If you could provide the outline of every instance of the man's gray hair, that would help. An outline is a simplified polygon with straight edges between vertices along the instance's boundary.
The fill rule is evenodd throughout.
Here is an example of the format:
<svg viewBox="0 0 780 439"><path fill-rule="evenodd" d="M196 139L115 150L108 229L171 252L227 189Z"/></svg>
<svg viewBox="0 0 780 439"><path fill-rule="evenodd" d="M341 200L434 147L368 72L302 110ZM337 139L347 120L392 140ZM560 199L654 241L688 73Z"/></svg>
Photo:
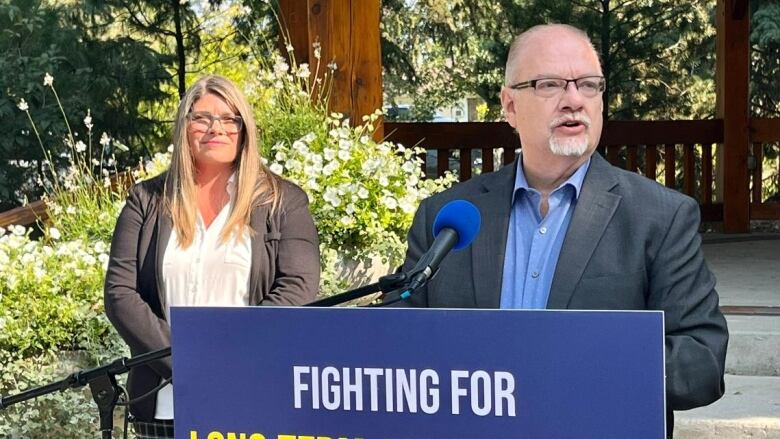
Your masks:
<svg viewBox="0 0 780 439"><path fill-rule="evenodd" d="M601 64L601 59L600 54L596 50L590 38L586 32L576 27L566 24L559 24L544 24L533 26L515 37L510 46L505 69L505 85L511 85L510 83L515 80L514 75L516 70L520 63L519 56L530 38L537 33L545 30L557 28L568 31L577 36L582 37L596 54Z"/></svg>

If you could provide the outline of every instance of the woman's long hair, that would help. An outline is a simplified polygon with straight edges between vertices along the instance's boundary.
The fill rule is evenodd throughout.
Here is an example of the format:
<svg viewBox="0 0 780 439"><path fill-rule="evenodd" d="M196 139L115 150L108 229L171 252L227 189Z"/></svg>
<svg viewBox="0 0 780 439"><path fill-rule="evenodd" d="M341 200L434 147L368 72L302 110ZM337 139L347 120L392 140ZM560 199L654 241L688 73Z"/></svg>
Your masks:
<svg viewBox="0 0 780 439"><path fill-rule="evenodd" d="M272 211L278 208L281 196L278 178L261 161L257 148L257 130L252 110L246 98L231 81L220 76L210 75L200 79L188 89L185 95L181 100L177 111L173 141L173 154L170 168L165 183L165 199L181 248L188 248L194 240L196 217L196 169L188 140L188 114L196 101L209 92L220 97L243 119L242 130L238 137L237 157L233 164L236 180L235 201L225 225L220 234L220 242L226 242L234 235L239 238L247 230L252 209L259 205L271 203Z"/></svg>

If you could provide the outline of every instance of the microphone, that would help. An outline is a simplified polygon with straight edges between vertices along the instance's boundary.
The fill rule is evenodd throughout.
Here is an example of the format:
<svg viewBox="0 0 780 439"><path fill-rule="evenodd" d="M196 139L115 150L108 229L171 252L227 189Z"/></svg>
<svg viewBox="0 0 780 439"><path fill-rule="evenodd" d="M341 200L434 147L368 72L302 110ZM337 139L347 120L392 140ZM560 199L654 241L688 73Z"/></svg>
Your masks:
<svg viewBox="0 0 780 439"><path fill-rule="evenodd" d="M457 251L469 246L480 230L481 218L479 210L470 202L463 200L453 200L443 206L438 213L434 221L433 228L434 241L427 252L423 255L415 266L410 272L411 280L406 290L402 295L404 299L414 291L427 283L429 279L435 275L444 257L452 250Z"/></svg>

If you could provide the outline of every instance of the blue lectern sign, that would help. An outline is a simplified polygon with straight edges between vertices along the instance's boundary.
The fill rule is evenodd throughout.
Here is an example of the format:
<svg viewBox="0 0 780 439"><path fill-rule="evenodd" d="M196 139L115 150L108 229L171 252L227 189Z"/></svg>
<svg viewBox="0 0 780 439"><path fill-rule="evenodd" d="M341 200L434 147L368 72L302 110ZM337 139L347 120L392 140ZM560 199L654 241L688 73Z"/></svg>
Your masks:
<svg viewBox="0 0 780 439"><path fill-rule="evenodd" d="M665 425L663 315L659 312L456 310L333 308L259 308L176 308L172 309L175 428L177 437L193 439L357 439L610 438L663 438Z"/></svg>

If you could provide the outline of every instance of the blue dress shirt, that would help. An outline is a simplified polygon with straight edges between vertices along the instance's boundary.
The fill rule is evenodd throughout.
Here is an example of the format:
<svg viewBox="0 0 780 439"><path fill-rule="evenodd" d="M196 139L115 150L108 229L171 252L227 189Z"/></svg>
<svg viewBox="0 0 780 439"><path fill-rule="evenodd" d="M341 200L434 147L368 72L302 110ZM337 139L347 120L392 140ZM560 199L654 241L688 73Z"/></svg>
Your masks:
<svg viewBox="0 0 780 439"><path fill-rule="evenodd" d="M521 155L518 160L504 261L500 307L504 309L545 309L562 244L586 174L590 163L590 159L581 165L574 174L551 193L548 200L548 213L543 219L540 211L541 193L529 186L524 174Z"/></svg>

